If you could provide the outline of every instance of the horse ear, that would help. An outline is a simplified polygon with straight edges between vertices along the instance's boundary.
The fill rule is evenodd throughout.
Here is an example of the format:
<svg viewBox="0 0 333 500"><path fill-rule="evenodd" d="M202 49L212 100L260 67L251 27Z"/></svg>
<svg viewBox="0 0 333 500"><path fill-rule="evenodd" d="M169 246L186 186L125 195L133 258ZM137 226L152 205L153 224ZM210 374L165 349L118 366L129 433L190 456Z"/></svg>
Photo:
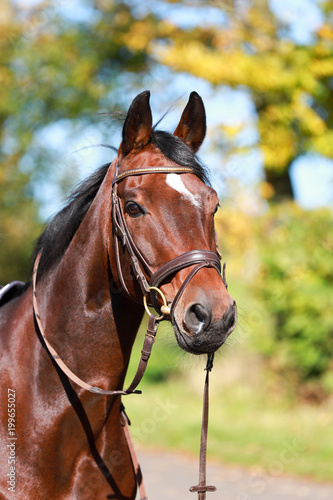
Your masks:
<svg viewBox="0 0 333 500"><path fill-rule="evenodd" d="M150 95L150 91L144 91L137 96L133 101L128 111L124 124L122 134L121 152L124 156L133 150L143 148L149 141L152 129L152 116L149 103Z"/></svg>
<svg viewBox="0 0 333 500"><path fill-rule="evenodd" d="M174 133L174 135L179 137L192 148L193 152L197 152L201 145L206 135L206 115L204 105L202 99L194 90L190 95L189 100L184 110L179 123Z"/></svg>

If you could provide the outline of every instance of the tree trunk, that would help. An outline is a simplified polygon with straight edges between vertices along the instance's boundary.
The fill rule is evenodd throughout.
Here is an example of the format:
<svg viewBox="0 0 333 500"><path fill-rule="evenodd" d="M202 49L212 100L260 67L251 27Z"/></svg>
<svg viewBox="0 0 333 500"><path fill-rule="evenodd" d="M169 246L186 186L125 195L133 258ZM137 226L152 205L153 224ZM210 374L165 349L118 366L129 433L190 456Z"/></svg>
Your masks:
<svg viewBox="0 0 333 500"><path fill-rule="evenodd" d="M284 171L268 170L265 171L267 182L271 185L273 189L273 193L270 201L276 202L278 203L282 201L294 199L294 195L290 178L289 173L289 167L283 170Z"/></svg>

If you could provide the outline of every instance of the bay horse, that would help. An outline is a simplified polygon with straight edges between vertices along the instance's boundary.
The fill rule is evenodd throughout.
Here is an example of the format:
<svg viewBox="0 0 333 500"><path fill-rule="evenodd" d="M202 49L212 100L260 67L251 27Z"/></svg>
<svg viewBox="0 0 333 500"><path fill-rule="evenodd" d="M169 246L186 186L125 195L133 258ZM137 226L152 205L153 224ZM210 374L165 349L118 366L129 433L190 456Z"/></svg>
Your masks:
<svg viewBox="0 0 333 500"><path fill-rule="evenodd" d="M37 242L33 284L27 283L2 301L0 309L1 377L1 413L0 498L69 500L102 499L133 500L136 496L136 477L120 416L122 407L121 394L132 392L122 390L133 343L144 313L143 298L154 306L160 315L157 320L166 319L172 322L176 339L181 348L193 354L214 353L224 342L236 325L236 304L229 294L219 271L219 256L213 218L218 206L218 196L209 184L205 170L196 155L206 133L206 116L202 99L196 92L192 92L174 134L153 128L149 91L144 91L134 99L124 121L121 143L115 160L99 169L74 191L68 203L51 221ZM153 325L148 341L153 338L157 328Z"/></svg>

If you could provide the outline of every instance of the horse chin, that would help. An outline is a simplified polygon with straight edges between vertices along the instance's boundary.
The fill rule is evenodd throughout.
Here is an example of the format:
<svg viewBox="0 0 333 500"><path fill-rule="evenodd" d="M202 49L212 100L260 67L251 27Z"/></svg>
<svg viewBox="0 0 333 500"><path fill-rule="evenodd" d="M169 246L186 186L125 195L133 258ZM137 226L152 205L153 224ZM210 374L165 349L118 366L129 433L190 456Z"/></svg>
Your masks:
<svg viewBox="0 0 333 500"><path fill-rule="evenodd" d="M191 354L197 355L208 354L216 352L225 342L225 338L221 338L220 336L210 335L208 333L194 336L190 336L181 330L178 326L176 322L173 323L176 340L180 348L187 352Z"/></svg>

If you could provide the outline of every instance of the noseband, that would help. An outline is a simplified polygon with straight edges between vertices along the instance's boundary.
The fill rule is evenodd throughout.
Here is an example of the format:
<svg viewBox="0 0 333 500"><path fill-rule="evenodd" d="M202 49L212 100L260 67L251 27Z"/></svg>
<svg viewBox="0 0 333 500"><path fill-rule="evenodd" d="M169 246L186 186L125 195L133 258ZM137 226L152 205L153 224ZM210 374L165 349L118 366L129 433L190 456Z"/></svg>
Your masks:
<svg viewBox="0 0 333 500"><path fill-rule="evenodd" d="M118 174L119 165L117 162L112 188L112 223L114 234L114 239L115 255L118 277L120 285L125 295L133 300L138 301L129 291L124 279L120 257L120 242L127 251L131 261L131 265L144 297L144 303L147 304L147 297L149 297L151 303L160 315L159 320L169 315L173 323L175 308L181 297L187 285L197 272L204 267L211 267L216 269L219 274L221 273L221 265L219 252L216 253L210 250L194 250L183 253L165 264L154 273L140 251L134 242L126 223L123 210L118 193L118 184L127 177L139 175L155 174L160 173L164 174L173 173L179 174L188 173L194 173L193 169L189 167L169 167L165 166L157 167L149 167L131 170ZM181 286L172 302L171 308L166 303L164 296L159 287L165 280L179 271L192 266L195 266L184 281ZM225 276L225 265L224 263L222 280L227 288ZM162 296L163 304L160 308L158 301L158 295Z"/></svg>

